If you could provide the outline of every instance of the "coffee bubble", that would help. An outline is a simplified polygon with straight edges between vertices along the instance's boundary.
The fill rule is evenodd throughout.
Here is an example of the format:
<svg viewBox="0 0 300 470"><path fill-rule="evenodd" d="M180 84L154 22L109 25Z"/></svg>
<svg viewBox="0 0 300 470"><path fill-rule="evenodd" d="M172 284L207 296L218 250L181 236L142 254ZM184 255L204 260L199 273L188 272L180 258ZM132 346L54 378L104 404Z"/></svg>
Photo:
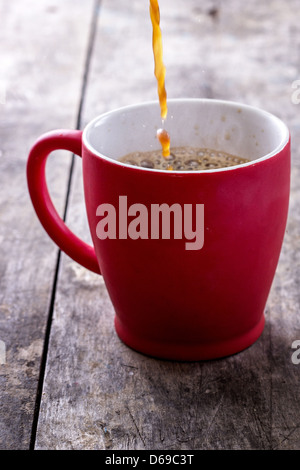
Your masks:
<svg viewBox="0 0 300 470"><path fill-rule="evenodd" d="M195 168L199 166L199 161L195 160L187 160L186 163L186 165L192 168Z"/></svg>
<svg viewBox="0 0 300 470"><path fill-rule="evenodd" d="M145 159L141 161L141 166L145 168L154 168L155 164L153 161L147 159L146 161Z"/></svg>

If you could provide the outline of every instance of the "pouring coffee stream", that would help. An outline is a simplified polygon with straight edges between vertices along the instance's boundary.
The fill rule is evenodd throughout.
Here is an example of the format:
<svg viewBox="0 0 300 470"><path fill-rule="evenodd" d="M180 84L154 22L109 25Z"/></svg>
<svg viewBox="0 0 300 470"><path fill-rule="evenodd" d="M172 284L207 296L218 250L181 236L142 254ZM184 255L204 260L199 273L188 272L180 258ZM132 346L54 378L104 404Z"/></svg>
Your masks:
<svg viewBox="0 0 300 470"><path fill-rule="evenodd" d="M184 147L172 147L172 153L170 150L170 136L164 127L168 111L167 102L167 95L165 85L165 81L166 69L163 62L162 37L160 26L160 13L158 0L150 0L150 16L153 28L152 43L155 67L154 74L157 80L157 88L161 114L162 124L162 128L158 129L156 133L157 138L161 144L162 150L154 150L150 152L132 152L122 156L119 160L127 164L144 167L150 169L157 169L173 171L196 171L214 169L224 167L239 165L247 162L249 160L221 150L216 150L212 148L205 148L201 146L192 147L188 145Z"/></svg>
<svg viewBox="0 0 300 470"><path fill-rule="evenodd" d="M160 26L160 12L158 2L157 0L150 0L150 14L153 30L152 42L154 58L155 68L154 73L157 80L159 103L160 103L162 123L162 128L157 130L157 137L161 144L163 157L167 158L170 154L170 137L168 133L164 128L164 122L167 116L168 109L167 108L167 95L165 87L165 78L166 70L163 62L162 43L162 38Z"/></svg>

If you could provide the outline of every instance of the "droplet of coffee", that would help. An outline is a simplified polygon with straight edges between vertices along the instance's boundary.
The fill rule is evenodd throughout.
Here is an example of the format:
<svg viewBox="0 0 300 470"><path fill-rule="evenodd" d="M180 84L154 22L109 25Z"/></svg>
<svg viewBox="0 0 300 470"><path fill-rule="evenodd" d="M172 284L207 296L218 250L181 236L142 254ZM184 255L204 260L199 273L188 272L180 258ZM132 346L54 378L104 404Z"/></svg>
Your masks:
<svg viewBox="0 0 300 470"><path fill-rule="evenodd" d="M158 129L157 132L157 137L161 144L162 148L162 153L163 157L168 157L170 154L170 137L168 133L165 129Z"/></svg>

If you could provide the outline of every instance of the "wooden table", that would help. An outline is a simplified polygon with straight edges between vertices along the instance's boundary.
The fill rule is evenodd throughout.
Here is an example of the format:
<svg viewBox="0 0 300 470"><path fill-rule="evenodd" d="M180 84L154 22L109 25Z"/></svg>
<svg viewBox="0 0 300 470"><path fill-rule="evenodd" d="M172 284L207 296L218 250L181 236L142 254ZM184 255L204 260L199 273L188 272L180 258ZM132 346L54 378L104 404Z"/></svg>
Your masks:
<svg viewBox="0 0 300 470"><path fill-rule="evenodd" d="M300 43L299 6L297 0L271 1L161 0L161 16L168 97L205 97L235 100L264 108L282 118L291 129L293 160L289 219L281 257L266 309L266 327L260 339L250 348L234 356L214 361L183 363L152 359L127 348L117 337L113 325L114 312L101 277L89 272L62 254L44 232L35 215L27 192L25 168L29 148L41 133L56 128L81 128L97 114L131 103L157 99L151 44L151 28L147 0L83 0L0 0L0 49L0 331L0 449L154 449L164 450L227 449L298 449L300 437L300 365L292 362L292 343L300 338L300 210L300 163L300 108L295 80L300 79ZM89 242L89 236L83 203L81 161L64 152L56 152L50 159L47 170L49 184L54 202L72 230Z"/></svg>

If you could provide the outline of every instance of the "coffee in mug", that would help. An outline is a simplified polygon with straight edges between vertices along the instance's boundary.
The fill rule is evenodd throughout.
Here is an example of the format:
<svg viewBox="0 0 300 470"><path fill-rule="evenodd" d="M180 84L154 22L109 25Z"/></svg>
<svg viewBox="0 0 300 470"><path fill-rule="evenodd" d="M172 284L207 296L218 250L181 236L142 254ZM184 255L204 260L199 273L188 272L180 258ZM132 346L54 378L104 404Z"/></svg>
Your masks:
<svg viewBox="0 0 300 470"><path fill-rule="evenodd" d="M177 171L197 171L229 167L249 162L248 159L236 156L223 151L205 148L186 147L178 147L171 149L169 157L165 158L162 155L161 150L157 150L145 152L133 152L122 157L119 161L127 164L151 169Z"/></svg>

